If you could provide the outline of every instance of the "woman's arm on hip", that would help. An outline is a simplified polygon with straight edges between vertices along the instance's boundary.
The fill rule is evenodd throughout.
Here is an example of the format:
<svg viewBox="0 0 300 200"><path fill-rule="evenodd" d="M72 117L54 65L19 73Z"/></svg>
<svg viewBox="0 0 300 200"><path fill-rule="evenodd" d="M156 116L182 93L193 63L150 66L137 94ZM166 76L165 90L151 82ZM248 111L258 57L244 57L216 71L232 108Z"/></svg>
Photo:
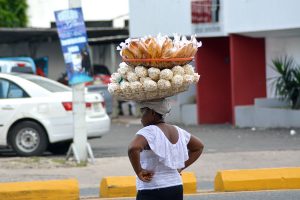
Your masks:
<svg viewBox="0 0 300 200"><path fill-rule="evenodd" d="M182 170L186 168L196 161L200 156L202 153L204 146L200 139L192 135L191 136L190 140L187 146L189 153L189 158L186 162L185 160L185 166Z"/></svg>

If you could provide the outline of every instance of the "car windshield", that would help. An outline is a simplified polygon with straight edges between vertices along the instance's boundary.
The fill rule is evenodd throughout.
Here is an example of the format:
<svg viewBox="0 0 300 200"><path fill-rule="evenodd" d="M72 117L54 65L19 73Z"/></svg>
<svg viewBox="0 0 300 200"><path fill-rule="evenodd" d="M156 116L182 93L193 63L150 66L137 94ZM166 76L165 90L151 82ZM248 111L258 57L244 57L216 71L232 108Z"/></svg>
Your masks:
<svg viewBox="0 0 300 200"><path fill-rule="evenodd" d="M49 79L37 77L31 76L21 76L27 80L32 82L38 85L51 92L62 92L71 91L71 88L68 87L62 84L56 82Z"/></svg>

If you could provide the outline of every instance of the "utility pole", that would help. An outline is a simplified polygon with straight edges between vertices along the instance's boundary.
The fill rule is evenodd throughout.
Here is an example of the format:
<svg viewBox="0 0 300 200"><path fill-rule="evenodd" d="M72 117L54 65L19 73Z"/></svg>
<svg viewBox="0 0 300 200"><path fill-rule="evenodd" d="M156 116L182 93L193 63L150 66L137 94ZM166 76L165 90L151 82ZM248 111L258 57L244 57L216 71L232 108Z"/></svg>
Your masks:
<svg viewBox="0 0 300 200"><path fill-rule="evenodd" d="M81 0L69 0L69 8L76 8L81 7Z"/></svg>
<svg viewBox="0 0 300 200"><path fill-rule="evenodd" d="M85 116L86 118L85 96L85 87L84 83L80 83L72 85L73 97L73 124L74 134L73 143L70 148L67 154L67 160L70 155L72 150L77 163L86 163L88 159L88 153L94 163L94 159L92 151L90 146L88 142L87 141L87 134L86 121ZM81 7L81 0L69 0L69 9Z"/></svg>

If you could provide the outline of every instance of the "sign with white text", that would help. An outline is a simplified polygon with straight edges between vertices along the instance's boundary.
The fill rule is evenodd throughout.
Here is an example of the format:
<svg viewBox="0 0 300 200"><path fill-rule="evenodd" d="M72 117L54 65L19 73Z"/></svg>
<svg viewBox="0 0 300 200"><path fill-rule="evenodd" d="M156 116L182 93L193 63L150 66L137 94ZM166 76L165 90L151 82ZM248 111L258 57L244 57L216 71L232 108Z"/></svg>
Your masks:
<svg viewBox="0 0 300 200"><path fill-rule="evenodd" d="M84 22L83 14L81 8L73 8L71 9L63 10L55 12L55 16L57 29L60 40L61 45L66 66L66 69L68 77L68 81L70 85L78 84L80 83L89 82L93 80L91 76L92 69L89 50L86 30Z"/></svg>

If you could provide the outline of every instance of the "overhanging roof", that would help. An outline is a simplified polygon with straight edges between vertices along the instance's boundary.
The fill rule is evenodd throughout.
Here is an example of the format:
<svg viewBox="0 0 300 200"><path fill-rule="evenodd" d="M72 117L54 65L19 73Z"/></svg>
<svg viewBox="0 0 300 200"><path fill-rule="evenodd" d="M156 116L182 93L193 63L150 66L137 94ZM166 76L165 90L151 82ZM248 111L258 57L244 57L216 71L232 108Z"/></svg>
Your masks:
<svg viewBox="0 0 300 200"><path fill-rule="evenodd" d="M7 44L27 42L33 43L38 42L43 42L47 41L58 40L58 36L56 28L0 28L0 44ZM87 28L87 32L90 45L96 44L118 42L125 39L129 37L128 28L116 28L104 27L98 28L92 27L94 28Z"/></svg>
<svg viewBox="0 0 300 200"><path fill-rule="evenodd" d="M251 37L298 37L300 34L300 28L287 28L285 29L277 29L267 30L247 32L240 32L237 34L239 34Z"/></svg>

